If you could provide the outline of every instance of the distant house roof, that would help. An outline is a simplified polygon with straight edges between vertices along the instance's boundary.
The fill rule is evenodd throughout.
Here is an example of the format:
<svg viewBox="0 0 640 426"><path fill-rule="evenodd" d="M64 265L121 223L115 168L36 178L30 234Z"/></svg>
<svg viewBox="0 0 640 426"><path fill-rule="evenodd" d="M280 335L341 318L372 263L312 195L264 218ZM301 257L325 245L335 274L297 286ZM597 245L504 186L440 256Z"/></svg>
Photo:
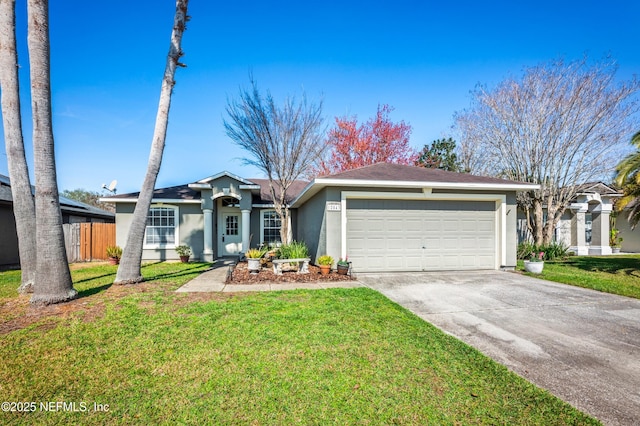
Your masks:
<svg viewBox="0 0 640 426"><path fill-rule="evenodd" d="M62 212L68 214L90 217L101 218L109 220L115 220L115 214L111 212L62 196L59 196L60 206ZM11 186L9 177L0 174L0 202L7 204L13 204L13 201L10 186ZM32 193L35 193L35 187L32 186Z"/></svg>
<svg viewBox="0 0 640 426"><path fill-rule="evenodd" d="M596 193L600 195L609 196L622 196L622 192L612 186L606 184L602 182L598 181L599 182L590 182L579 185L577 192L580 194L591 194Z"/></svg>

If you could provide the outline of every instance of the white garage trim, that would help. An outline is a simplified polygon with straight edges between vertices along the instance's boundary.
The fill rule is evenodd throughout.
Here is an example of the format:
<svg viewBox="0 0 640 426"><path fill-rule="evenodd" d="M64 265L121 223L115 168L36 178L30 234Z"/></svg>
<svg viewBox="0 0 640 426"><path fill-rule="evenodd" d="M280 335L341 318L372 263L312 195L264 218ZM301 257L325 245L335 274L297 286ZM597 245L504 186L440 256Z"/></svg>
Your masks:
<svg viewBox="0 0 640 426"><path fill-rule="evenodd" d="M423 192L419 193L383 192L355 191L341 191L341 258L347 258L347 199L375 199L398 200L436 200L459 201L494 201L496 204L495 223L495 241L499 242L497 248L495 269L499 269L501 266L506 265L506 217L507 213L506 204L506 195L494 194L475 194L471 193L467 194L451 193L432 193L431 188L423 188Z"/></svg>

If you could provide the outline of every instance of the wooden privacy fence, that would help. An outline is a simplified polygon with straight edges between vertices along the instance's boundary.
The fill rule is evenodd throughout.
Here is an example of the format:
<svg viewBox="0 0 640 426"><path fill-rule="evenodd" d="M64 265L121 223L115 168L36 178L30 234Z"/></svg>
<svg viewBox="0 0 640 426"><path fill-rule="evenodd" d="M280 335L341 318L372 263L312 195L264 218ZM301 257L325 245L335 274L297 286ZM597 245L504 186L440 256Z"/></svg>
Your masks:
<svg viewBox="0 0 640 426"><path fill-rule="evenodd" d="M107 246L115 245L115 223L76 223L72 224L63 224L68 262L88 261L92 260L107 259L106 250Z"/></svg>

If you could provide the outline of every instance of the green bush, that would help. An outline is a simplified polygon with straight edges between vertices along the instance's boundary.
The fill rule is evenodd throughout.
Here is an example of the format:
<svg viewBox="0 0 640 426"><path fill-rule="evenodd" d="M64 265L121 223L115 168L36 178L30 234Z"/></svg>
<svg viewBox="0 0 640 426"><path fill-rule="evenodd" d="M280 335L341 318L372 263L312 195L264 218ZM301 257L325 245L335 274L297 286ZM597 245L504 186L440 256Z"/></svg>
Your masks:
<svg viewBox="0 0 640 426"><path fill-rule="evenodd" d="M334 260L331 256L327 255L323 255L319 257L317 261L318 265L326 265L330 266L333 264Z"/></svg>
<svg viewBox="0 0 640 426"><path fill-rule="evenodd" d="M527 260L531 258L532 254L536 254L542 252L544 253L544 260L552 261L553 260L566 258L569 255L568 248L561 243L555 242L545 245L536 245L530 242L526 241L519 244L517 250L517 258L520 259Z"/></svg>
<svg viewBox="0 0 640 426"><path fill-rule="evenodd" d="M293 241L289 243L281 245L278 249L276 255L277 259L292 259L305 258L309 257L309 250L305 243L301 241Z"/></svg>

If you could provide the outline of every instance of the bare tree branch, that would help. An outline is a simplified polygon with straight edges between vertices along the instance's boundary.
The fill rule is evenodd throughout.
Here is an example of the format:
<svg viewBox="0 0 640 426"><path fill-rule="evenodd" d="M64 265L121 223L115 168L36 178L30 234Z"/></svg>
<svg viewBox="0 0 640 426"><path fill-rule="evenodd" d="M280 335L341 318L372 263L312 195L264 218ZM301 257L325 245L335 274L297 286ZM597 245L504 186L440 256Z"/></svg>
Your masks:
<svg viewBox="0 0 640 426"><path fill-rule="evenodd" d="M239 98L235 100L228 100L226 110L228 117L224 122L226 133L234 143L249 153L243 160L245 164L252 165L263 171L269 180L270 190L276 212L281 220L281 237L283 242L289 242L289 204L292 200L288 196L288 190L294 182L304 176L324 151L323 134L322 101L315 103L309 103L304 93L301 102L296 102L295 98L287 98L282 107L278 107L269 91L264 97L260 93L256 83L252 77L250 90L241 89Z"/></svg>
<svg viewBox="0 0 640 426"><path fill-rule="evenodd" d="M520 181L541 184L541 190L519 194L518 202L530 218L529 229L537 244L550 242L555 228L561 216L578 191L578 185L611 174L626 148L630 133L636 128L638 107L637 94L640 90L640 82L636 79L616 85L614 79L617 68L614 62L609 60L590 66L586 58L569 63L559 60L526 69L522 79L507 79L491 91L479 86L473 93L472 107L455 115L456 125L461 136L460 155L466 169L472 173L498 175ZM542 217L545 209L547 214L547 221Z"/></svg>

